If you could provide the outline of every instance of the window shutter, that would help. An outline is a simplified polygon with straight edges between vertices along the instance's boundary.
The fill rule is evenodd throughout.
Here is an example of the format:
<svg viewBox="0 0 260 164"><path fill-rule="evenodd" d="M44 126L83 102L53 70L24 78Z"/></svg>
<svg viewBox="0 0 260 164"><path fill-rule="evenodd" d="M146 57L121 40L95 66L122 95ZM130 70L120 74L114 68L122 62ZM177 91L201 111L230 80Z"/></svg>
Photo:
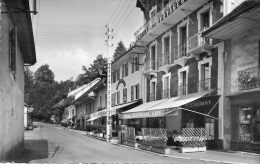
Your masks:
<svg viewBox="0 0 260 164"><path fill-rule="evenodd" d="M136 87L136 99L139 99L139 84L137 84Z"/></svg>
<svg viewBox="0 0 260 164"><path fill-rule="evenodd" d="M134 86L131 86L131 101L135 100L134 99Z"/></svg>
<svg viewBox="0 0 260 164"><path fill-rule="evenodd" d="M125 76L128 76L128 61L125 66Z"/></svg>
<svg viewBox="0 0 260 164"><path fill-rule="evenodd" d="M139 56L136 57L136 63L135 61L136 65L136 71L140 70L139 69Z"/></svg>
<svg viewBox="0 0 260 164"><path fill-rule="evenodd" d="M122 71L121 69L122 74L122 78L124 78L125 74L125 65L123 63L122 67Z"/></svg>
<svg viewBox="0 0 260 164"><path fill-rule="evenodd" d="M117 104L120 104L120 91L118 91L117 94Z"/></svg>
<svg viewBox="0 0 260 164"><path fill-rule="evenodd" d="M123 101L126 102L127 102L127 88L123 89Z"/></svg>
<svg viewBox="0 0 260 164"><path fill-rule="evenodd" d="M120 78L120 68L118 68L117 71L117 82Z"/></svg>
<svg viewBox="0 0 260 164"><path fill-rule="evenodd" d="M132 73L134 73L134 69L135 65L134 64L134 58L133 58L131 63L132 67Z"/></svg>

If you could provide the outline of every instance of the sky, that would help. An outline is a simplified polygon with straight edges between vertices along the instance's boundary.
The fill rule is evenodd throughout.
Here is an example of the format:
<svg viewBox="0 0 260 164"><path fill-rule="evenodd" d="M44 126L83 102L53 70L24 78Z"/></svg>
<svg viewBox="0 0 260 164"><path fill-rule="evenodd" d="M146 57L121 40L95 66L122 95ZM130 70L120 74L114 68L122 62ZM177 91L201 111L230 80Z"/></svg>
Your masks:
<svg viewBox="0 0 260 164"><path fill-rule="evenodd" d="M55 80L57 81L66 80L71 78L75 79L82 71L82 65L89 67L98 54L103 54L106 58L108 55L107 47L105 43L106 38L105 33L106 30L105 25L110 23L113 30L113 37L114 35L112 52L113 52L118 42L122 40L127 48L134 39L134 32L138 30L143 24L143 15L140 9L136 7L136 0L37 0L37 8L39 13L32 17L33 28L34 34L37 59L37 63L31 67L31 71L36 71L42 64L48 64L55 75Z"/></svg>

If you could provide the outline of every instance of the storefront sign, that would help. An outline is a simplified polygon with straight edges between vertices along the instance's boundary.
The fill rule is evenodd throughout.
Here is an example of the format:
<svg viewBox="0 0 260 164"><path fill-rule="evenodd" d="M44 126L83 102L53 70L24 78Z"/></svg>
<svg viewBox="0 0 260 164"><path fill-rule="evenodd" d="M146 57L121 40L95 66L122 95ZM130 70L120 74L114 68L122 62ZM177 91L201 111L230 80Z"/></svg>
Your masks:
<svg viewBox="0 0 260 164"><path fill-rule="evenodd" d="M217 102L220 96L206 96L208 97L203 97L198 99L198 100L191 102L185 105L184 104L184 108L190 109L195 108L210 108L214 106Z"/></svg>
<svg viewBox="0 0 260 164"><path fill-rule="evenodd" d="M143 111L132 113L125 113L120 115L121 119L125 119L140 118L155 117L162 117L166 115L164 114L166 114L172 109L161 109L159 110L147 111Z"/></svg>
<svg viewBox="0 0 260 164"><path fill-rule="evenodd" d="M99 119L97 118L103 117L108 115L108 110L106 109L92 114L90 115L90 119L94 120L95 119ZM111 115L115 115L116 113L116 109L112 109L114 110L111 110Z"/></svg>

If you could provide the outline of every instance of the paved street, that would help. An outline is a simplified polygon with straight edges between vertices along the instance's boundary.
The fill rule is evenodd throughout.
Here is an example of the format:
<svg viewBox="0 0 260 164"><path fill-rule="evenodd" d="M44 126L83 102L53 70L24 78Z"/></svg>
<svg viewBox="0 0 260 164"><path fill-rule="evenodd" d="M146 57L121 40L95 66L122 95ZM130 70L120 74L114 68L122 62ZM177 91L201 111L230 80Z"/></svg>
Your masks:
<svg viewBox="0 0 260 164"><path fill-rule="evenodd" d="M43 123L34 123L39 127L31 131L26 131L25 136L25 143L26 149L25 154L22 159L21 159L16 162L43 163L62 163L83 162L114 163L118 162L119 163L174 163L178 164L187 163L197 163L195 164L204 163L216 163L196 160L176 158L167 157L157 154L140 151L128 148L107 143L106 142L66 130L58 125L47 124Z"/></svg>

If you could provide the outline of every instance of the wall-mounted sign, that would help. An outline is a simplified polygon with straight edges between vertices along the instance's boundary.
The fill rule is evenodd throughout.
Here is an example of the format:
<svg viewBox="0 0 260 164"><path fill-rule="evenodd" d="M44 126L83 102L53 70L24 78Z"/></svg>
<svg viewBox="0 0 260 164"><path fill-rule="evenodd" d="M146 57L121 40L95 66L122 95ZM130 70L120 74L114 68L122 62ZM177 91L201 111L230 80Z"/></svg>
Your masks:
<svg viewBox="0 0 260 164"><path fill-rule="evenodd" d="M220 96L205 96L207 97L203 97L198 99L183 106L183 107L188 109L197 108L212 108L218 101Z"/></svg>

